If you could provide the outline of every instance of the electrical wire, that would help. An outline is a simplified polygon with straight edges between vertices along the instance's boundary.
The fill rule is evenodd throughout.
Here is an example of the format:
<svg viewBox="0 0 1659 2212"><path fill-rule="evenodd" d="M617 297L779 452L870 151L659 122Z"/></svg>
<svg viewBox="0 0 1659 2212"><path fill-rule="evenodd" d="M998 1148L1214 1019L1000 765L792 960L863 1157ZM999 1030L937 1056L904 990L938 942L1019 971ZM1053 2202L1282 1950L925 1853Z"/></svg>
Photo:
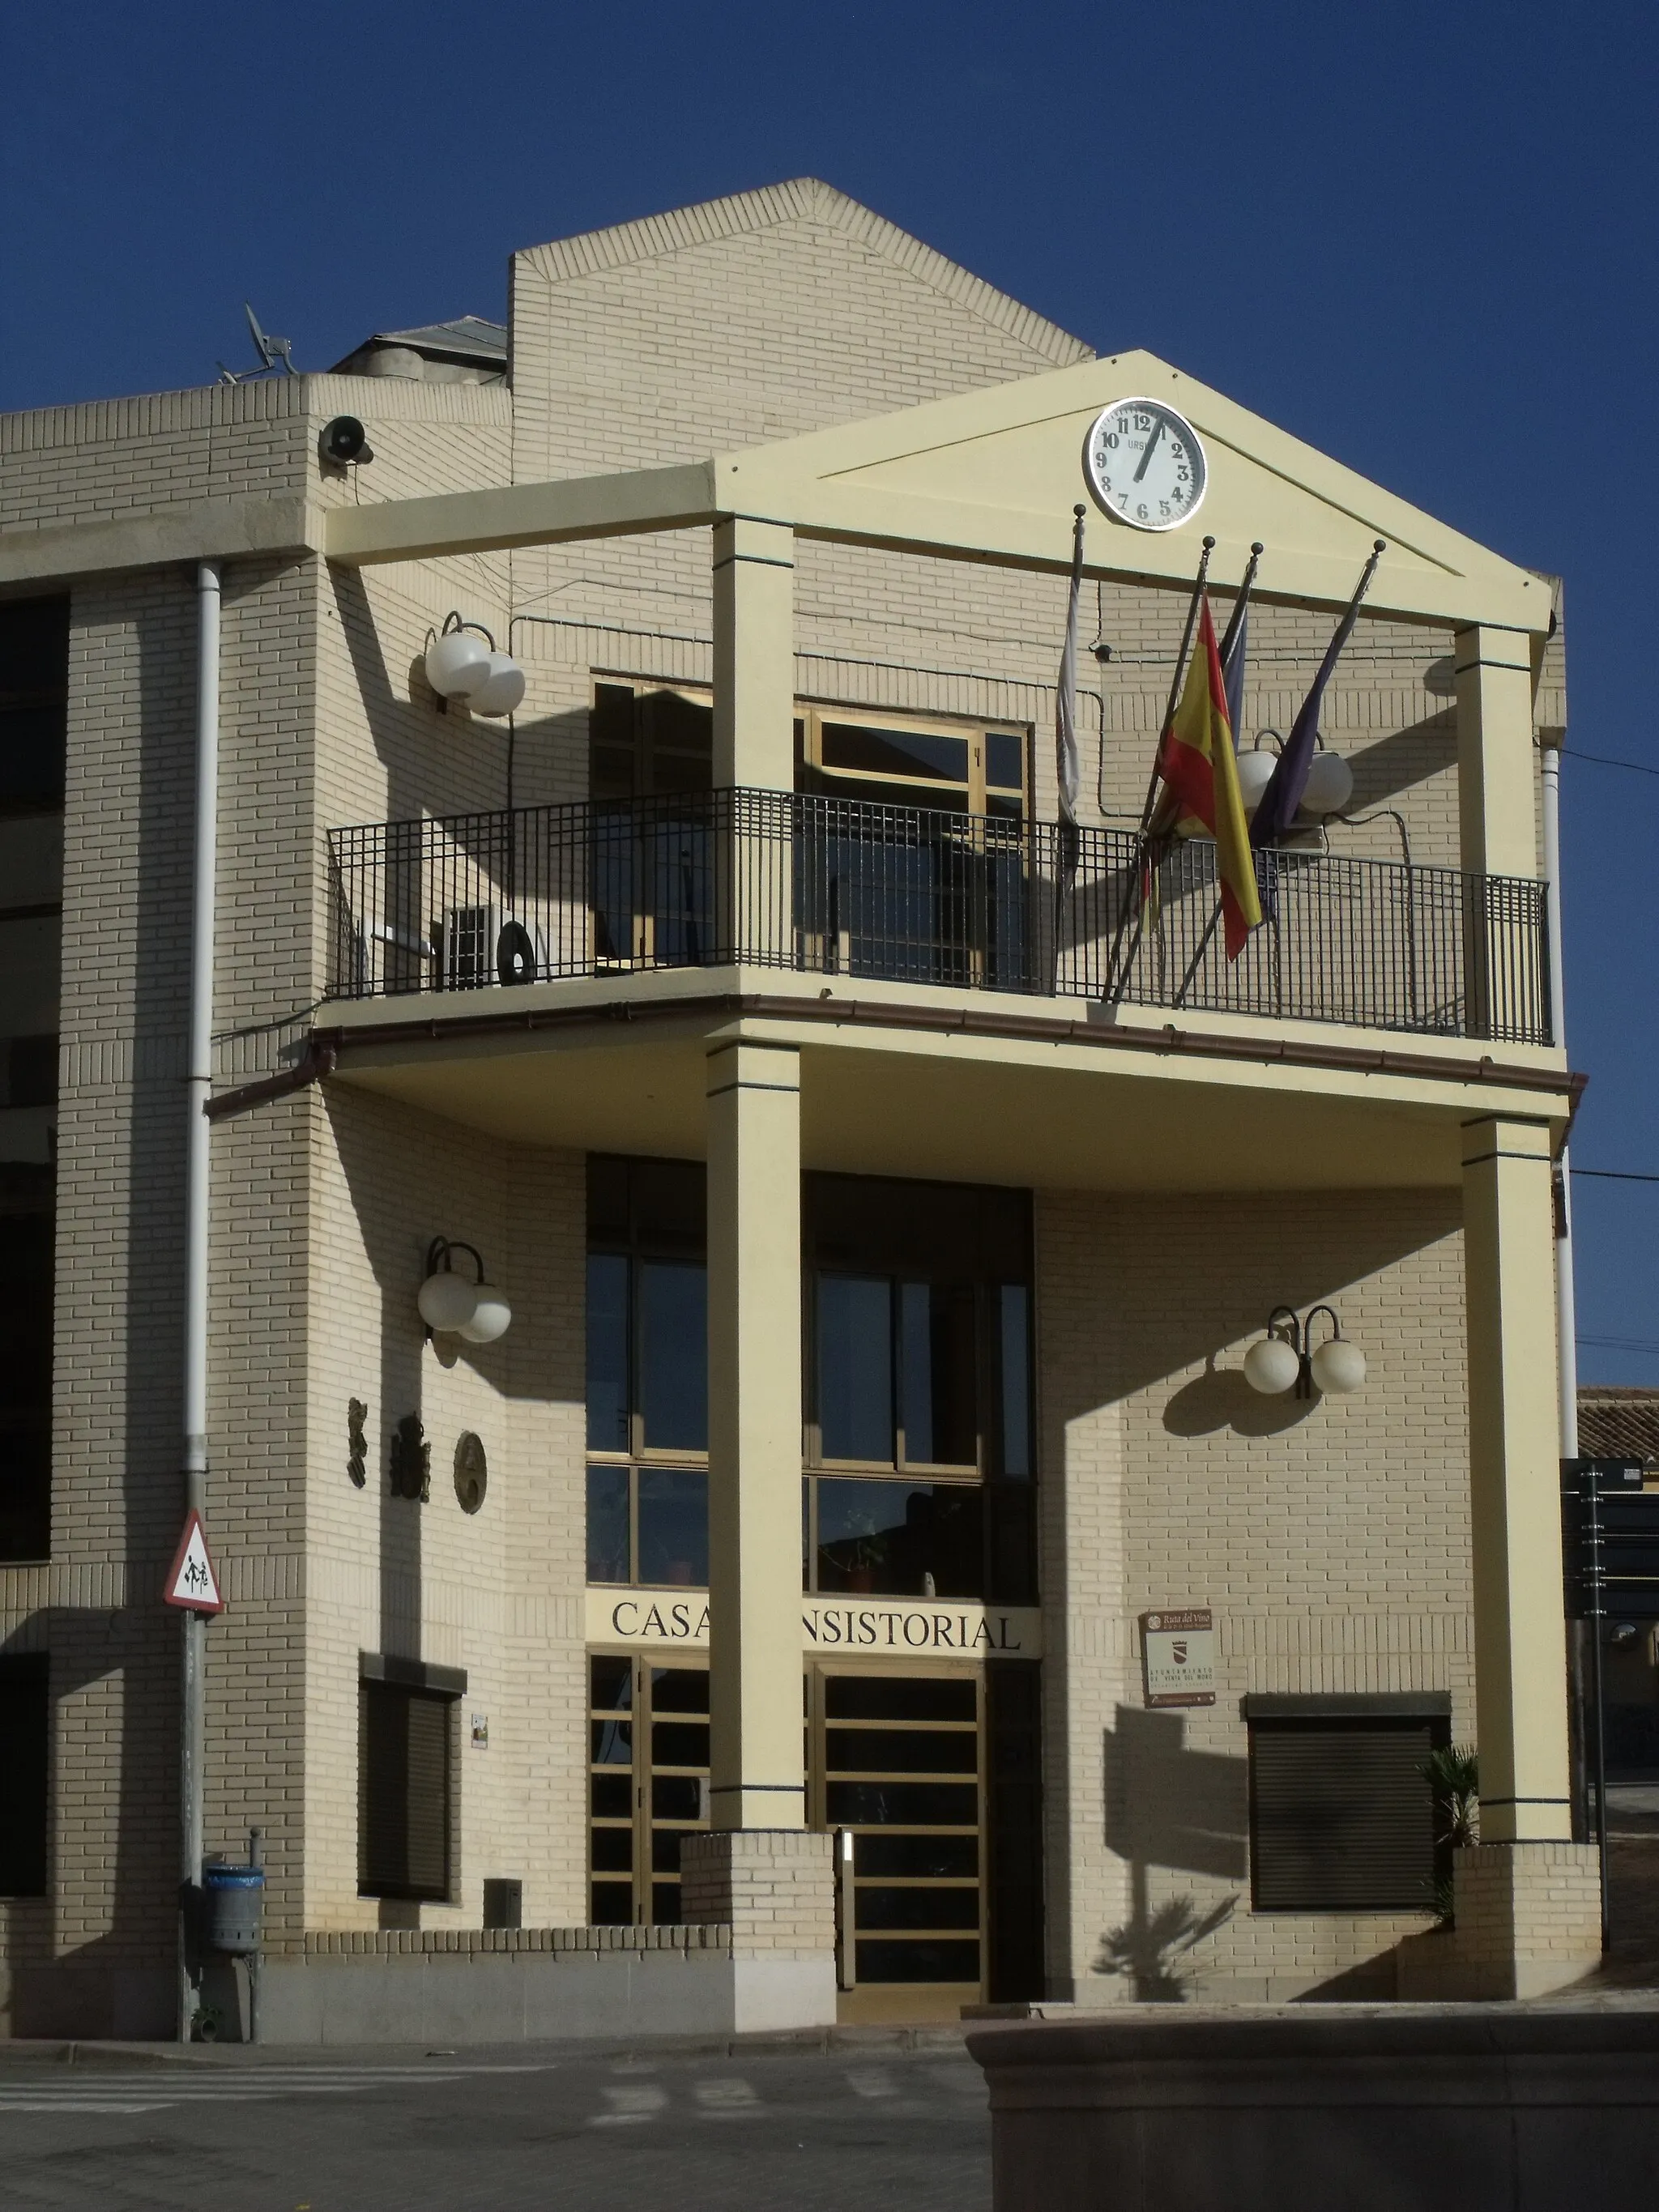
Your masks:
<svg viewBox="0 0 1659 2212"><path fill-rule="evenodd" d="M1659 777L1659 767L1588 753L1571 747L1562 747L1561 750L1568 757L1595 764Z"/></svg>

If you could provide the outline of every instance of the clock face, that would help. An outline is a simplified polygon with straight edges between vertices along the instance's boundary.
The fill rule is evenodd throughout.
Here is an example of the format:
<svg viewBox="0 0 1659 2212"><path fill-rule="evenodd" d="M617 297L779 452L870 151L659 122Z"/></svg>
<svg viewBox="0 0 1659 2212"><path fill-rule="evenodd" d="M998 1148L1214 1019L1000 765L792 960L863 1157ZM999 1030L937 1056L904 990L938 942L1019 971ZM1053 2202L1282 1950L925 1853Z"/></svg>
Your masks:
<svg viewBox="0 0 1659 2212"><path fill-rule="evenodd" d="M1160 401L1127 398L1104 410L1091 428L1085 446L1085 471L1097 499L1110 515L1133 526L1151 531L1169 531L1188 520L1201 505L1206 487L1206 463L1198 435L1182 416Z"/></svg>

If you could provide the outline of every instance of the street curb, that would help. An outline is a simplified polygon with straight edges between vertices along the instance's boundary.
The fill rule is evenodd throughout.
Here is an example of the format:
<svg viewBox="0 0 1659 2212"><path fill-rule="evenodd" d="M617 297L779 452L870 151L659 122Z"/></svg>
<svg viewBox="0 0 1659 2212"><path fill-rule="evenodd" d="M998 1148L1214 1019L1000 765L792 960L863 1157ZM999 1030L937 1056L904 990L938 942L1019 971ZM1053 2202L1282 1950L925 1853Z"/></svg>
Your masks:
<svg viewBox="0 0 1659 2212"><path fill-rule="evenodd" d="M913 2025L853 2024L793 2032L767 2032L717 2036L634 2037L625 2040L584 2039L455 2046L222 2044L185 2045L174 2043L0 2039L0 2072L16 2061L26 2066L63 2065L86 2068L271 2066L313 2064L322 2058L347 2068L355 2063L413 2063L429 2058L488 2063L561 2064L645 2056L656 2057L738 2057L768 2053L830 2057L841 2052L959 2051L963 2047L968 2023L935 2022Z"/></svg>

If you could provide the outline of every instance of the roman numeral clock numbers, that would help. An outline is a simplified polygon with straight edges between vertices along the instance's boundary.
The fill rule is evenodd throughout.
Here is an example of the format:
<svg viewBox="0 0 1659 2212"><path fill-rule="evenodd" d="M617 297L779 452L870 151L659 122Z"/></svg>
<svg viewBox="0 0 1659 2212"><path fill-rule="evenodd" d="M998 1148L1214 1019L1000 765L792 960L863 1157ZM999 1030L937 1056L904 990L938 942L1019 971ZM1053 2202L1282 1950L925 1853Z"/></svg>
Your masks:
<svg viewBox="0 0 1659 2212"><path fill-rule="evenodd" d="M1191 519L1203 501L1206 486L1206 464L1201 443L1193 428L1174 410L1158 401L1128 398L1107 408L1091 426L1085 447L1085 474L1097 502L1113 517L1134 527L1154 531L1171 530Z"/></svg>

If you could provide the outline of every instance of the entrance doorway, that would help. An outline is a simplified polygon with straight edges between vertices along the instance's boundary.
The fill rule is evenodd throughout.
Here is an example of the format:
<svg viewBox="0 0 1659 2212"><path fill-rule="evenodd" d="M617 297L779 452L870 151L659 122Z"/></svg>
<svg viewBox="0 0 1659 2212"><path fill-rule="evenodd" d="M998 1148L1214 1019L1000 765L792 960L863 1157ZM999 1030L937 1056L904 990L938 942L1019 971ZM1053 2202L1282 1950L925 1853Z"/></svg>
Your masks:
<svg viewBox="0 0 1659 2212"><path fill-rule="evenodd" d="M847 2020L951 2016L983 1993L986 1945L983 1678L977 1671L907 1668L902 1674L817 1666L808 1676L809 1822L836 1834L840 2009Z"/></svg>

